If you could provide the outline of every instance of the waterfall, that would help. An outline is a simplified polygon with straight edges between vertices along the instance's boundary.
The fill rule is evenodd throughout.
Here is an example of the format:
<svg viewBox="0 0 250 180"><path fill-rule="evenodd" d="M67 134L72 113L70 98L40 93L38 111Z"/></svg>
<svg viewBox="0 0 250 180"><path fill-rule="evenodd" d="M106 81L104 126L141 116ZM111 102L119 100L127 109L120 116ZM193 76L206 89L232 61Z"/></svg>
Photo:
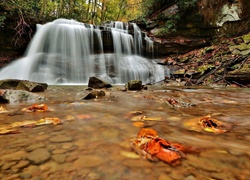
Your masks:
<svg viewBox="0 0 250 180"><path fill-rule="evenodd" d="M58 19L52 22L37 26L37 31L28 47L24 57L14 61L0 70L0 79L21 79L40 82L45 82L49 84L61 83L66 84L87 84L90 76L97 76L112 84L123 84L130 80L141 79L143 83L152 83L164 79L164 69L154 61L141 56L144 48L152 47L152 41L147 37L143 38L141 31L136 24L132 24L134 33L129 33L129 27L128 23L117 22L113 22L102 27L96 27L92 25L81 23L74 20ZM104 46L107 50L108 44L103 39L103 29L111 34L109 37L113 47L110 48L110 52L104 52ZM145 39L146 45L142 44Z"/></svg>

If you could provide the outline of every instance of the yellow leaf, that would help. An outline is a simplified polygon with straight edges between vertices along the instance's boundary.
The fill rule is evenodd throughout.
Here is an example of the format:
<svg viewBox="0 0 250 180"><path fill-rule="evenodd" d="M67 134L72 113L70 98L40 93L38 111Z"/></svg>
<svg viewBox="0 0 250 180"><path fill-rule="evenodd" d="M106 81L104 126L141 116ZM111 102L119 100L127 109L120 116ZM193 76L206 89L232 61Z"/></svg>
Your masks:
<svg viewBox="0 0 250 180"><path fill-rule="evenodd" d="M120 154L125 157L128 158L134 159L138 159L141 157L139 155L134 153L135 152L121 151Z"/></svg>

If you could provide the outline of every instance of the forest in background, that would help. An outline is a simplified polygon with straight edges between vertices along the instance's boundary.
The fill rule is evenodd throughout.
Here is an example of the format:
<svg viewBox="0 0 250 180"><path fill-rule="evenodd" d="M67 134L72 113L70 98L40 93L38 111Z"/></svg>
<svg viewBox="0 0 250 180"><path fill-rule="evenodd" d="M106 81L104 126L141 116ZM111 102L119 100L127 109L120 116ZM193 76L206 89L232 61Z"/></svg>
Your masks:
<svg viewBox="0 0 250 180"><path fill-rule="evenodd" d="M142 15L142 13L149 4L154 1L130 0L25 0L27 1L19 0L2 0L0 3L0 25L4 25L5 19L6 19L13 14L17 14L22 15L28 19L31 18L35 18L38 20L49 21L57 18L61 18L74 19L82 22L96 24L100 24L101 22L112 21L128 21L136 18Z"/></svg>

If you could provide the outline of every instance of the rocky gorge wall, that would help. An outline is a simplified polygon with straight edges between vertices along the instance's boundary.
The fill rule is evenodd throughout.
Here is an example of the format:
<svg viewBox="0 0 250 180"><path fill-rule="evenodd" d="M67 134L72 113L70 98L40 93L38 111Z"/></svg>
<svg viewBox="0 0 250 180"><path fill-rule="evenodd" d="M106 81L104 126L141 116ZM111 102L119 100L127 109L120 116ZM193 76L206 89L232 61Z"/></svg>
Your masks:
<svg viewBox="0 0 250 180"><path fill-rule="evenodd" d="M233 37L248 33L250 29L250 14L249 16L250 2L247 0L239 0L235 1L223 0L216 1L198 0L189 2L194 4L184 8L178 1L166 1L165 6L160 10L151 14L143 20L138 20L138 26L146 32L156 43L155 49L159 56L163 56L171 54L183 54L195 49L204 47L220 41L221 37Z"/></svg>

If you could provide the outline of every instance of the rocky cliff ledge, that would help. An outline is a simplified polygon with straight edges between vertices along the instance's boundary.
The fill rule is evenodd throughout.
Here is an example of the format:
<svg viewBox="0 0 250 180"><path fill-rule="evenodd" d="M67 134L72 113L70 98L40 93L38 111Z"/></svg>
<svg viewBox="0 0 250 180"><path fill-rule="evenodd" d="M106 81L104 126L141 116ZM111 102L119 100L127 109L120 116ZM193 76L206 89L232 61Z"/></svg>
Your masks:
<svg viewBox="0 0 250 180"><path fill-rule="evenodd" d="M158 0L158 10L157 8L144 19L138 20L137 23L141 29L143 29L156 43L155 49L159 56L163 56L171 54L183 54L195 49L205 47L217 43L214 41L221 41L221 38L226 37L226 38L233 37L248 33L250 29L250 17L249 13L250 5L250 1L246 0L222 0L218 1L196 0L189 1L179 0L172 1L168 0L161 3L160 5ZM153 6L157 6L156 2ZM163 7L160 10L159 7Z"/></svg>

